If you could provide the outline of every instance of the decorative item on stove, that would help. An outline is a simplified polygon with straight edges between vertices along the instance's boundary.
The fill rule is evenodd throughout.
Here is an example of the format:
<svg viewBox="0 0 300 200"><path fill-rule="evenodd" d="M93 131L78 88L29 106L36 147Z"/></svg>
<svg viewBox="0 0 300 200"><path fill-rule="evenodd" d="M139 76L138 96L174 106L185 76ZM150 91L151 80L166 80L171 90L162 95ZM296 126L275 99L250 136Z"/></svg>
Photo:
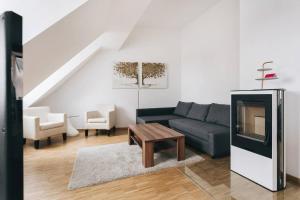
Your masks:
<svg viewBox="0 0 300 200"><path fill-rule="evenodd" d="M278 77L277 74L273 72L271 73L267 73L267 74L264 72L274 70L271 68L266 68L265 65L270 64L274 63L272 62L274 61L267 61L269 62L264 62L261 67L261 68L256 69L258 70L256 71L261 72L261 77L259 78L254 79L260 81L261 81L261 89L265 88L264 87L264 81L270 80L274 80L279 78Z"/></svg>
<svg viewBox="0 0 300 200"><path fill-rule="evenodd" d="M270 78L278 78L276 73L269 73L265 75L266 80L267 79Z"/></svg>

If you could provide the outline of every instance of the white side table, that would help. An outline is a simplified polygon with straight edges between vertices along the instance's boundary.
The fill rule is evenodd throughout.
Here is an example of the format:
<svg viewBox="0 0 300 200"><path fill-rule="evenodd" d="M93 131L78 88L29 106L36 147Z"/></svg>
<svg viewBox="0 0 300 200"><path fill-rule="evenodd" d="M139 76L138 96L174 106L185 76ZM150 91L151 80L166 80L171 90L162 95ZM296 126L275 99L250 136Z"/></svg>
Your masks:
<svg viewBox="0 0 300 200"><path fill-rule="evenodd" d="M71 124L70 118L79 117L79 115L71 115L73 116L68 116L67 119L67 136L73 136L71 137L76 136L80 135L79 134L79 131L73 127L72 122Z"/></svg>

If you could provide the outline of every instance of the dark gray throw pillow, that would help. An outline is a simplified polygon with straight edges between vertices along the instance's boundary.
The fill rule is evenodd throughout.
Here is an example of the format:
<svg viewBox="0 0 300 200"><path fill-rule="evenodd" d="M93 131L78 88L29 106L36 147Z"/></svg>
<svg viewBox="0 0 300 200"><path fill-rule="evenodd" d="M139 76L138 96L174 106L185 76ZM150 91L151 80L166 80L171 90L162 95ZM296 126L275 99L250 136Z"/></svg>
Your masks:
<svg viewBox="0 0 300 200"><path fill-rule="evenodd" d="M202 121L205 121L206 116L207 116L210 105L208 104L201 104L193 103L190 110L189 111L186 117L189 118Z"/></svg>
<svg viewBox="0 0 300 200"><path fill-rule="evenodd" d="M207 122L214 123L225 126L230 127L230 105L218 104L212 104L210 107L206 120Z"/></svg>
<svg viewBox="0 0 300 200"><path fill-rule="evenodd" d="M185 117L188 113L193 103L191 102L183 102L179 101L175 109L174 114L181 116L184 116Z"/></svg>

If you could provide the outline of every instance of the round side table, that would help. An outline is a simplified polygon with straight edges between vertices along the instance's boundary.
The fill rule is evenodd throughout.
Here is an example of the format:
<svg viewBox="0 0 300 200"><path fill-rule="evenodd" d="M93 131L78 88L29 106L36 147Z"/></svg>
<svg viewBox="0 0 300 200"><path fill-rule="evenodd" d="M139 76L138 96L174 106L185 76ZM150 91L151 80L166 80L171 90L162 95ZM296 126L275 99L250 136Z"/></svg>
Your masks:
<svg viewBox="0 0 300 200"><path fill-rule="evenodd" d="M75 136L79 135L79 131L76 129L75 129L70 120L70 118L80 117L78 116L80 115L70 115L72 116L68 116L67 119L67 136Z"/></svg>

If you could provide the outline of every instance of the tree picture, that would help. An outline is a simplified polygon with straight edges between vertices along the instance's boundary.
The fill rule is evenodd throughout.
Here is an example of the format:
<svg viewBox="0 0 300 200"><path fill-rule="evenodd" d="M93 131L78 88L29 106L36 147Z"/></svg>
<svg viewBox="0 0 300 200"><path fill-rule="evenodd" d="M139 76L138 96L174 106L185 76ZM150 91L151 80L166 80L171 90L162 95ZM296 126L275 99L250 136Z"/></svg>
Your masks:
<svg viewBox="0 0 300 200"><path fill-rule="evenodd" d="M141 88L167 88L167 71L165 63L143 63L139 64L138 62L116 62L113 67L113 88L126 88L130 89L130 88L134 89Z"/></svg>
<svg viewBox="0 0 300 200"><path fill-rule="evenodd" d="M115 76L114 84L116 88L126 88L135 87L131 85L133 85L137 86L139 82L138 81L138 62L119 62L115 64L113 69L114 71L114 78Z"/></svg>
<svg viewBox="0 0 300 200"><path fill-rule="evenodd" d="M162 81L165 82L166 78L166 65L163 63L142 63L142 75L141 80L142 86L155 87L159 87L159 83L161 83L157 81L160 79L163 79ZM146 83L146 79L148 79L148 83ZM162 78L165 78L165 81L164 79Z"/></svg>

